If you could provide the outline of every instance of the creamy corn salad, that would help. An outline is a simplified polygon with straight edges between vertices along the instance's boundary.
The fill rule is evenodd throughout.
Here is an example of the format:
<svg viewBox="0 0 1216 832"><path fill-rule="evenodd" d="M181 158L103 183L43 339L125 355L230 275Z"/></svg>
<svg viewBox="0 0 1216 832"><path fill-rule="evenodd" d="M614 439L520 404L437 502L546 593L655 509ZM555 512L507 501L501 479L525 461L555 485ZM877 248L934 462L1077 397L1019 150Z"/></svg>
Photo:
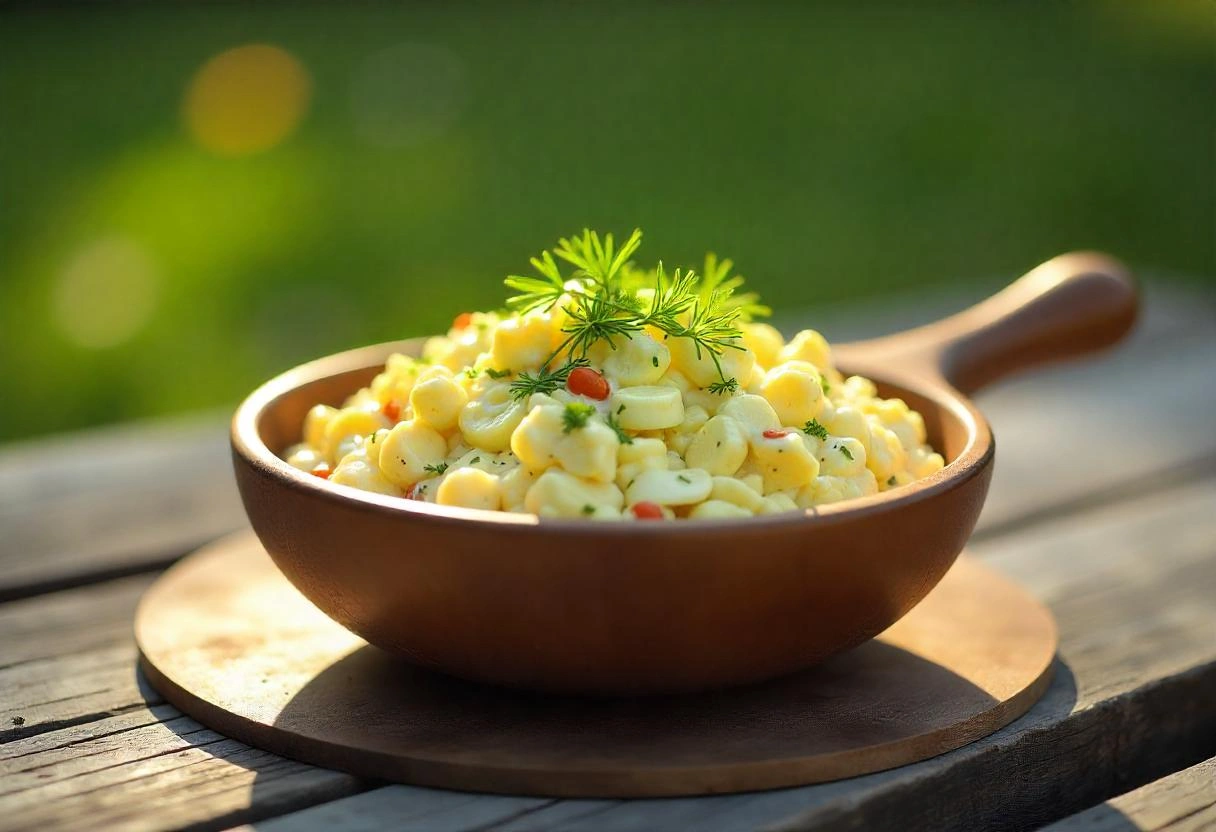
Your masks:
<svg viewBox="0 0 1216 832"><path fill-rule="evenodd" d="M537 275L508 277L508 310L459 314L446 335L428 339L420 357L394 354L372 382L338 407L317 404L306 416L301 443L286 450L287 463L335 483L387 495L451 506L530 513L542 517L629 521L741 517L801 510L897 488L942 469L944 459L927 444L923 418L900 399L880 399L872 381L836 372L828 343L816 330L802 330L787 341L776 329L755 319L768 313L730 272L731 264L709 255L702 270L639 269L631 260L642 239L637 231L621 247L589 230L532 260Z"/></svg>

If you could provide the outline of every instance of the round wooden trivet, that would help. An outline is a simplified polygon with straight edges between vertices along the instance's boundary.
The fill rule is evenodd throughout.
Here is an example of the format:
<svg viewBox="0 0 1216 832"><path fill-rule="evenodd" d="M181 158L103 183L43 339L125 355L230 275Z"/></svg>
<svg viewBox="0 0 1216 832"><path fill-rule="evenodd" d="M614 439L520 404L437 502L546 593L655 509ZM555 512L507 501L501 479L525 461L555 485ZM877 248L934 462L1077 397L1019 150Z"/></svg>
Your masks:
<svg viewBox="0 0 1216 832"><path fill-rule="evenodd" d="M693 795L776 788L843 778L911 763L951 750L995 731L1028 710L1048 685L1058 636L1050 613L1016 585L964 556L926 600L879 638L811 670L765 684L691 696L605 700L541 696L476 685L417 669L368 645L321 614L282 577L254 536L243 533L207 547L174 566L147 591L137 613L136 632L144 671L157 689L179 709L219 732L287 756L376 778L456 789L535 795L601 797Z"/></svg>

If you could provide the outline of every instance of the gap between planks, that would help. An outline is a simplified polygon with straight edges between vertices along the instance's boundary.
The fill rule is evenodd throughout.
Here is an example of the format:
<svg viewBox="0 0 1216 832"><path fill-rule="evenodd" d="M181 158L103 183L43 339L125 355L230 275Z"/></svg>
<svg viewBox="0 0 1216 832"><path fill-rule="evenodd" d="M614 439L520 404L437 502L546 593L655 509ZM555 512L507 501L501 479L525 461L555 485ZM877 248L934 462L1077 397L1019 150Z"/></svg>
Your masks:
<svg viewBox="0 0 1216 832"><path fill-rule="evenodd" d="M1216 756L1198 764L1170 775L1046 827L1042 832L1128 832L1132 830L1182 832L1197 832L1216 828Z"/></svg>

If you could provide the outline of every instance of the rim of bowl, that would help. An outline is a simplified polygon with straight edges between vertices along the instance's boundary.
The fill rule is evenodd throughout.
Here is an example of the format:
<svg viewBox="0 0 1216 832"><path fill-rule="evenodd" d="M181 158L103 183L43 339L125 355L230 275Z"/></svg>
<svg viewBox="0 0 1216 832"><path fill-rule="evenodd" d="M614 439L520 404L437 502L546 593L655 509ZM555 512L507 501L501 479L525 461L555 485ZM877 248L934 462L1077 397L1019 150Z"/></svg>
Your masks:
<svg viewBox="0 0 1216 832"><path fill-rule="evenodd" d="M419 338L370 345L332 354L294 367L261 384L238 406L231 423L231 447L245 462L289 488L306 491L325 500L357 505L371 511L401 515L416 521L446 525L475 526L505 532L522 529L632 536L696 534L706 529L731 530L801 528L846 522L932 499L961 485L983 471L994 455L994 442L988 422L970 400L942 381L929 377L867 374L871 380L917 394L954 415L967 428L967 441L958 455L935 474L889 491L803 510L741 518L712 518L691 522L633 523L599 522L573 518L543 518L530 514L447 506L383 495L329 482L289 465L266 445L257 426L261 418L276 401L297 388L329 376L382 366L392 352L406 352Z"/></svg>

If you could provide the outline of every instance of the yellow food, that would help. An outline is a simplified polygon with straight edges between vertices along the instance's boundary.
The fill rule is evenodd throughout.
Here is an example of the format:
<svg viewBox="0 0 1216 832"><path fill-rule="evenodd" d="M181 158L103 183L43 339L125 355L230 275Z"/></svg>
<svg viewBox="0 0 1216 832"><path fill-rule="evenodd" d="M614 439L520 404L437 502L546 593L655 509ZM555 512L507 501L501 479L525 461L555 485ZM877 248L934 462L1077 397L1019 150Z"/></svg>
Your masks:
<svg viewBox="0 0 1216 832"><path fill-rule="evenodd" d="M830 345L816 330L802 330L787 341L773 326L747 321L749 305L730 298L729 261L708 260L700 282L689 272L640 271L628 261L640 234L615 252L610 239L587 233L553 252L576 267L563 275L548 253L534 261L543 278L510 278L507 284L526 294L511 299L516 312L462 314L446 335L429 339L420 358L394 354L371 383L337 408L317 404L302 424L302 442L284 452L289 464L344 486L458 507L531 513L543 517L606 520L731 518L795 511L897 488L940 471L945 460L927 444L923 418L900 399L880 399L872 382L858 377L843 378L832 365Z"/></svg>

